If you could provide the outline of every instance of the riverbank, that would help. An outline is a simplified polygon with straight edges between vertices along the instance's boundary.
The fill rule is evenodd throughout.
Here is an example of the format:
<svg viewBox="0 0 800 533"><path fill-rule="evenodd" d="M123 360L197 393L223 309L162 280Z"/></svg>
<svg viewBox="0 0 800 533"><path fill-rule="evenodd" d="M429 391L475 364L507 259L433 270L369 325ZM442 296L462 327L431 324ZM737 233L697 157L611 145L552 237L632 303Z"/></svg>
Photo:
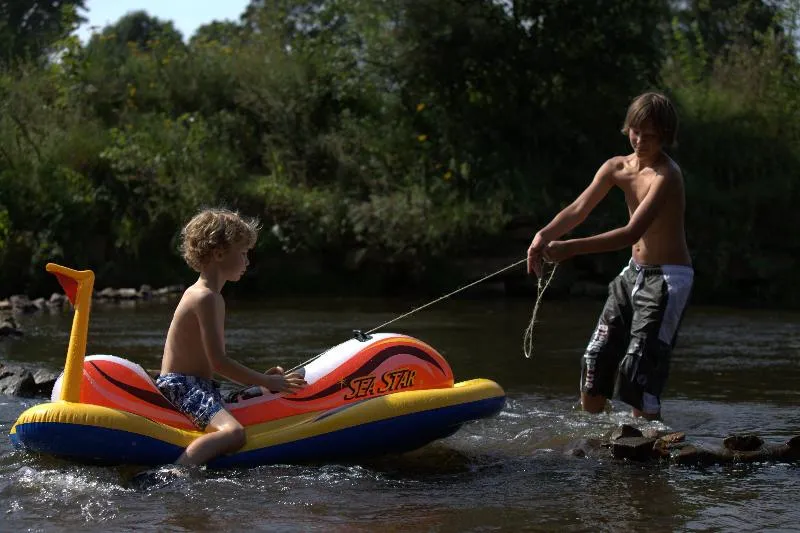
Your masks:
<svg viewBox="0 0 800 533"><path fill-rule="evenodd" d="M7 337L20 337L24 335L24 331L18 326L15 315L26 315L44 312L60 312L66 307L71 305L65 295L61 293L52 293L49 298L40 297L31 299L26 295L17 294L5 299L0 299L0 338ZM107 287L91 295L94 303L119 303L156 300L166 301L179 296L186 288L182 285L170 285L152 290L151 285L141 285L139 289L129 288L115 288Z"/></svg>
<svg viewBox="0 0 800 533"><path fill-rule="evenodd" d="M392 297L407 295L435 298L487 277L484 281L469 288L468 296L494 298L529 298L537 295L536 277L527 274L525 263L510 267L524 260L531 239L538 227L533 217L518 216L509 221L497 235L476 240L468 250L462 250L458 255L426 256L411 252L389 258L376 249L360 248L321 251L299 250L288 253L266 246L251 251L251 264L246 275L239 282L225 286L225 293L238 298L253 299L275 296L305 296ZM721 258L699 247L693 253L695 276L691 305L717 305L744 308L796 309L800 303L800 293L796 294L774 270L758 270L741 263L726 264L724 274L720 272ZM153 259L148 267L125 268L115 263L87 265L64 265L95 270L97 277L95 299L107 301L137 301L173 293L194 282L196 276L178 255L165 254ZM618 252L580 256L560 264L546 295L547 299L589 298L602 300L607 294L607 285L629 261L630 251L623 250ZM0 287L0 294L17 294L0 300L0 313L36 312L45 308L59 308L64 302L59 292L46 297L42 294L59 289L56 282L42 267L37 272L39 280L31 285L32 295L8 285ZM148 280L137 279L130 273L151 271L163 288L152 289ZM785 268L785 262L770 262L765 255L763 263Z"/></svg>

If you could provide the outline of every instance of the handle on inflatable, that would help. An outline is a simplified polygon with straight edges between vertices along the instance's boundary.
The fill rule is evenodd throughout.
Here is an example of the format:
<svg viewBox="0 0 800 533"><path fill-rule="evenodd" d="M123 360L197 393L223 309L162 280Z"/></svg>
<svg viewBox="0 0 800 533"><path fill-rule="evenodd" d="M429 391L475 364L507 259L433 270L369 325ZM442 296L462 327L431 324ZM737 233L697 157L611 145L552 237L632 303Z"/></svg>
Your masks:
<svg viewBox="0 0 800 533"><path fill-rule="evenodd" d="M88 331L88 325L94 280L94 273L90 270L78 271L49 262L46 266L46 271L54 274L57 278L74 308L74 315L62 381L60 397L61 401L79 402L84 360L86 350Z"/></svg>

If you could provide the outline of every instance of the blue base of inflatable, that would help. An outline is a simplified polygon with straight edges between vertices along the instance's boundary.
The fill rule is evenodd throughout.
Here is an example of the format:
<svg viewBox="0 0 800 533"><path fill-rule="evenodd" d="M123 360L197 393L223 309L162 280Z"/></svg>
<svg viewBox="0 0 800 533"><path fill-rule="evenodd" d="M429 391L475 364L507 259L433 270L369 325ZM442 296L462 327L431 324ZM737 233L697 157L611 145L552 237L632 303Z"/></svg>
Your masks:
<svg viewBox="0 0 800 533"><path fill-rule="evenodd" d="M285 443L223 456L211 461L208 466L212 468L247 467L268 464L282 464L340 460L394 453L400 453L419 448L434 440L452 435L467 421L493 415L501 410L506 398L501 396L374 421L319 435ZM34 451L92 464L131 464L152 466L173 463L184 450L180 447L154 438L122 430L75 424L52 422L37 422L18 425L11 437L13 445Z"/></svg>

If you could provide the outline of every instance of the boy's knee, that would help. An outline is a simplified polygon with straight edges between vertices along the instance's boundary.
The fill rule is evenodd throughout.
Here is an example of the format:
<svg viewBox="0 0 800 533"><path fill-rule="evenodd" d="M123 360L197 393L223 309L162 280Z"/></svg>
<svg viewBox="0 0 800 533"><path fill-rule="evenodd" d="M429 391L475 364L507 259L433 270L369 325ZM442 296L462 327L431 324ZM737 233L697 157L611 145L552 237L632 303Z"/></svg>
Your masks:
<svg viewBox="0 0 800 533"><path fill-rule="evenodd" d="M246 441L246 434L245 429L240 425L227 427L223 430L228 438L230 442L231 449L237 450L241 448L245 445Z"/></svg>

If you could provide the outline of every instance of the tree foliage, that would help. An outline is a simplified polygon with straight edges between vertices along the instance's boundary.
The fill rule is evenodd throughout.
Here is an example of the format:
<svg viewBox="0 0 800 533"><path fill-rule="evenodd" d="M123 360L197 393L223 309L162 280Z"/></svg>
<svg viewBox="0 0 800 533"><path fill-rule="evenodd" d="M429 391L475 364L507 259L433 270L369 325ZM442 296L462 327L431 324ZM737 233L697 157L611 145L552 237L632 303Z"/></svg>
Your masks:
<svg viewBox="0 0 800 533"><path fill-rule="evenodd" d="M0 5L0 48L1 52L0 61L6 64L27 60L37 60L50 51L54 43L70 34L81 23L85 21L80 12L85 10L85 0L1 0Z"/></svg>
<svg viewBox="0 0 800 533"><path fill-rule="evenodd" d="M743 292L798 302L800 293L784 293L799 250L780 236L782 227L800 222L792 207L799 201L796 176L800 173L800 97L796 37L798 1L548 0L253 0L237 22L211 22L184 39L171 23L137 11L98 31L85 44L70 36L83 2L18 2L1 4L7 69L0 76L0 265L6 293L19 286L34 290L43 283L42 264L50 259L92 266L106 283L169 282L183 269L174 248L179 225L200 206L223 204L260 215L268 226L257 251L322 261L331 269L421 274L433 263L462 255L496 253L504 225L519 214L543 223L581 190L604 159L628 149L619 129L628 101L643 90L661 89L675 98L681 116L680 147L673 153L685 170L689 192L689 235L700 275L698 286L712 299ZM583 231L599 230L624 220L624 211L611 208L590 219Z"/></svg>

